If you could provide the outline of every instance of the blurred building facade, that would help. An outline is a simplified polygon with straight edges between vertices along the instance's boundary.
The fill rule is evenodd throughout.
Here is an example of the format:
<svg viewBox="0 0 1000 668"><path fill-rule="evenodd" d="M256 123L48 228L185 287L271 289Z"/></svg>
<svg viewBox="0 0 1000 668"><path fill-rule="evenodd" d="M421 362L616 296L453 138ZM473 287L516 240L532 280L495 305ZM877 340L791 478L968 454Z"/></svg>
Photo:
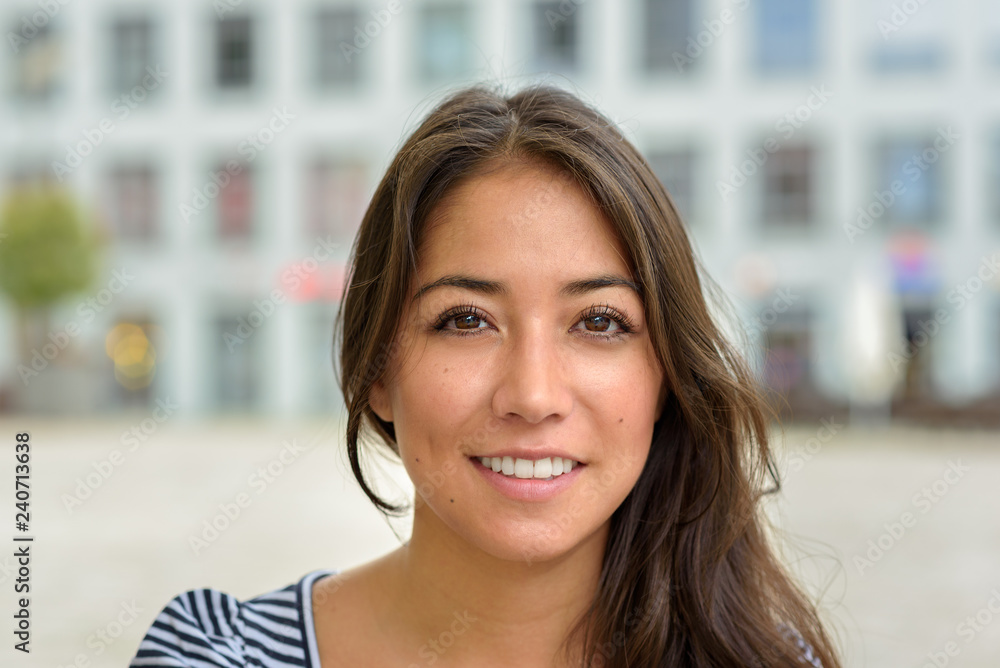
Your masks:
<svg viewBox="0 0 1000 668"><path fill-rule="evenodd" d="M406 132L453 85L484 79L516 87L540 79L570 87L611 116L648 157L684 216L707 270L731 297L761 374L797 419L845 413L943 420L999 420L1000 411L1000 5L984 0L931 3L879 0L593 0L474 2L467 0L329 1L189 0L58 2L8 3L0 17L8 30L0 68L0 196L42 180L70 187L108 240L103 277L93 289L53 310L50 330L36 339L34 366L18 358L13 309L0 309L0 385L25 408L70 413L152 409L164 401L186 416L251 413L293 415L339 410L342 404L332 373L331 327L352 238L377 180Z"/></svg>

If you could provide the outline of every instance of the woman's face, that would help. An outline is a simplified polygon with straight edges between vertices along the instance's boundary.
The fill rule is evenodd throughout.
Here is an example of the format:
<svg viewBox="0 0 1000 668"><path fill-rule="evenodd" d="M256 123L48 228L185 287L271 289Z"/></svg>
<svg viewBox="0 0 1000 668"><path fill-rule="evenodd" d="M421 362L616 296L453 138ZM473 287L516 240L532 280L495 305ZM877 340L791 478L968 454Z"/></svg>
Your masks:
<svg viewBox="0 0 1000 668"><path fill-rule="evenodd" d="M419 254L418 285L411 286L397 341L402 342L398 374L388 386L376 385L370 402L378 417L393 422L400 454L418 493L413 530L442 532L448 540L457 537L497 557L512 560L542 561L562 555L587 542L603 547L610 517L632 488L644 466L662 403L663 374L647 331L642 301L634 289L623 251L608 222L577 184L551 167L522 162L460 183L431 214ZM557 475L560 460L566 472ZM578 463L570 470L566 458Z"/></svg>

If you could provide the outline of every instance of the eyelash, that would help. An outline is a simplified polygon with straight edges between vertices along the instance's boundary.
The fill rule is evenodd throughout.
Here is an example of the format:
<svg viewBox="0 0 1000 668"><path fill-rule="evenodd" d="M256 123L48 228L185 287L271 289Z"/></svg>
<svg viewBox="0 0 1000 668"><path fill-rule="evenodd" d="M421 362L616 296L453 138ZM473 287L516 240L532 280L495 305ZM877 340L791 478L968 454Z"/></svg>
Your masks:
<svg viewBox="0 0 1000 668"><path fill-rule="evenodd" d="M586 312L582 314L579 322L596 317L607 317L613 321L619 326L619 330L608 334L585 332L585 335L595 339L616 340L623 338L634 331L634 324L628 316L619 312L606 303L592 305ZM469 330L460 330L444 327L452 320L458 317L469 315L474 316L484 321L488 320L485 313L472 303L467 303L447 310L438 317L433 326L434 329L448 335L467 336L477 336L483 329Z"/></svg>

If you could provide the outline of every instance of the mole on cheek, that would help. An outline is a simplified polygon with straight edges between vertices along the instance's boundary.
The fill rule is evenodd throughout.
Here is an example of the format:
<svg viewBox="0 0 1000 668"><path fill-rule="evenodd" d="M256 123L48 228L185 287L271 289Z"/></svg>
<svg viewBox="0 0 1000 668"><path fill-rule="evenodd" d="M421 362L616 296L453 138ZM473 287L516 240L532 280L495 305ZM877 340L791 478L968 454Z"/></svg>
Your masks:
<svg viewBox="0 0 1000 668"><path fill-rule="evenodd" d="M415 458L415 461L418 462L420 461L419 458Z"/></svg>
<svg viewBox="0 0 1000 668"><path fill-rule="evenodd" d="M623 422L624 418L620 418L619 421L619 423Z"/></svg>

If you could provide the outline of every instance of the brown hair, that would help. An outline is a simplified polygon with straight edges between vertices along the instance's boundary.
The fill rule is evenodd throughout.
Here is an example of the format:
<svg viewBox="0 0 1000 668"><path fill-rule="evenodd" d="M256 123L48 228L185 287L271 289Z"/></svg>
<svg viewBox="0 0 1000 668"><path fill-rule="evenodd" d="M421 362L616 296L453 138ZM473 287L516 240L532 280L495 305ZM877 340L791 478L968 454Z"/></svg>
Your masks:
<svg viewBox="0 0 1000 668"><path fill-rule="evenodd" d="M399 455L392 423L382 422L367 403L374 381L391 377L400 344L397 329L407 291L415 273L422 228L429 212L459 180L510 160L538 160L560 167L586 190L616 228L641 289L650 337L665 371L666 405L654 429L648 460L632 491L613 515L597 594L590 608L566 639L579 638L585 648L584 665L629 666L801 666L803 657L813 665L836 668L841 665L816 609L784 568L769 543L760 501L780 486L768 445L769 412L755 376L712 319L702 288L719 293L696 259L680 216L646 160L608 119L568 92L550 86L533 86L510 96L481 86L458 91L439 104L403 144L374 193L352 248L349 274L336 323L336 340L340 347L339 381L348 412L347 447L352 470L367 496L385 514L402 514L406 508L386 502L371 489L362 468L359 443L366 425L375 431L375 443Z"/></svg>

